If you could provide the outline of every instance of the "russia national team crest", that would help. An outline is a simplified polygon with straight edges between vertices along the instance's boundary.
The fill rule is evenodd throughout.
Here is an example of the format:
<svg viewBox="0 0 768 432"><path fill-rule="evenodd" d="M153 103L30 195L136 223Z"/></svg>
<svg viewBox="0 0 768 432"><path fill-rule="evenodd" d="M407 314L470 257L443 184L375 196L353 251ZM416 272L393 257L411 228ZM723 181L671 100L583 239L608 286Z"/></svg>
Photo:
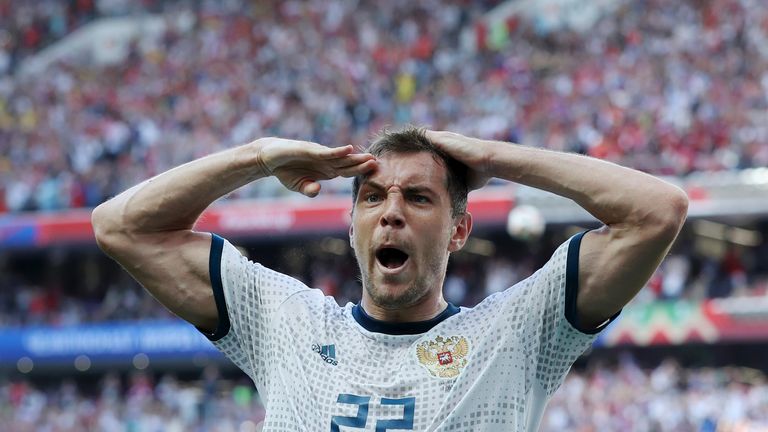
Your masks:
<svg viewBox="0 0 768 432"><path fill-rule="evenodd" d="M419 343L416 348L416 355L419 363L429 371L432 376L443 378L454 378L458 376L463 368L467 365L469 352L469 343L465 337L461 336L452 336L445 338L441 336L437 336L434 340L430 340Z"/></svg>

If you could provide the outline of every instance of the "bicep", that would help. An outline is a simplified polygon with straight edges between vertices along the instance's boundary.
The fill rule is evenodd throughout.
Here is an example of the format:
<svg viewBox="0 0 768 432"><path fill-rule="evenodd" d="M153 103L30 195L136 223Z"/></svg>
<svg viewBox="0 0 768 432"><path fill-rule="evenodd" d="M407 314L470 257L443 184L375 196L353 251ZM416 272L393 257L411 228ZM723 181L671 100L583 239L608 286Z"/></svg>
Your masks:
<svg viewBox="0 0 768 432"><path fill-rule="evenodd" d="M649 227L611 227L605 226L600 229L588 232L584 235L579 255L579 287L577 296L577 309L580 323L586 328L595 328L614 315L635 296L638 291L646 284L669 250L676 234L670 235L666 232Z"/></svg>
<svg viewBox="0 0 768 432"><path fill-rule="evenodd" d="M211 245L211 234L183 230L158 234L139 234L119 240L124 244L113 245L107 252L117 261L149 292L170 311L201 329L211 331L215 330L218 320L218 315L210 281L209 260Z"/></svg>

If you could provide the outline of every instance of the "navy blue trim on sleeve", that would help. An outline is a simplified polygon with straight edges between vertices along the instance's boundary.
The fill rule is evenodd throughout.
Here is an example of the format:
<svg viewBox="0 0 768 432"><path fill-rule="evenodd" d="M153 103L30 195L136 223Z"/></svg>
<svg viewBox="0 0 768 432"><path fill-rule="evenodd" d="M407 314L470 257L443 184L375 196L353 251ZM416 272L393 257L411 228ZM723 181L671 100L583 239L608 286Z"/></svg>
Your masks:
<svg viewBox="0 0 768 432"><path fill-rule="evenodd" d="M582 328L579 322L577 307L577 299L579 287L579 258L580 246L582 238L588 231L584 231L573 236L570 241L568 249L566 269L565 308L565 316L568 322L577 330L586 334L597 334L615 319L617 318L621 311L618 312L604 323L595 328Z"/></svg>
<svg viewBox="0 0 768 432"><path fill-rule="evenodd" d="M221 276L221 262L224 243L224 239L216 234L212 234L212 240L209 258L209 269L210 279L218 314L218 324L214 333L209 333L198 328L210 341L217 341L227 335L230 329L230 322L224 294Z"/></svg>
<svg viewBox="0 0 768 432"><path fill-rule="evenodd" d="M371 332L393 335L408 335L425 333L438 324L448 318L458 313L461 308L449 303L445 310L432 319L423 321L413 322L388 322L375 319L366 313L360 303L352 306L352 314L354 318L362 327Z"/></svg>

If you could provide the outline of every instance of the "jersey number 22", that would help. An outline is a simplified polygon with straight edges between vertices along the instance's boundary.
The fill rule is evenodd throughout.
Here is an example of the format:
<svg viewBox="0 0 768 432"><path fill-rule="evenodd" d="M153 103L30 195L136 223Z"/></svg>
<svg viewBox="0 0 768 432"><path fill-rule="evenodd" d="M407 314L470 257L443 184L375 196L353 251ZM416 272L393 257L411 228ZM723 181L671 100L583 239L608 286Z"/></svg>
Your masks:
<svg viewBox="0 0 768 432"><path fill-rule="evenodd" d="M330 432L340 432L340 426L347 426L355 428L365 428L368 420L368 413L371 396L359 396L348 394L338 394L337 403L346 404L358 405L357 417L339 416L333 416L331 420ZM400 419L377 420L375 424L375 432L385 432L390 429L409 430L413 430L413 423L415 407L415 397L397 399L381 398L381 405L399 405L403 406L403 417Z"/></svg>

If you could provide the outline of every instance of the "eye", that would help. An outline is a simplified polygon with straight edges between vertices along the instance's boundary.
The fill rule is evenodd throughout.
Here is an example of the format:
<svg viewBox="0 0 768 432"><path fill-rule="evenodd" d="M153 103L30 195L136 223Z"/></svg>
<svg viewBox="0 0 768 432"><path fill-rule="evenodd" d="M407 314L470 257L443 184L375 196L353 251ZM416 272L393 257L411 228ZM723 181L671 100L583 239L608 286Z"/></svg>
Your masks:
<svg viewBox="0 0 768 432"><path fill-rule="evenodd" d="M425 204L430 202L429 198L423 195L413 195L412 198L412 200L416 202L421 204Z"/></svg>
<svg viewBox="0 0 768 432"><path fill-rule="evenodd" d="M364 200L368 203L373 203L378 202L380 201L380 197L378 194L374 193L370 193L370 194L365 195Z"/></svg>

